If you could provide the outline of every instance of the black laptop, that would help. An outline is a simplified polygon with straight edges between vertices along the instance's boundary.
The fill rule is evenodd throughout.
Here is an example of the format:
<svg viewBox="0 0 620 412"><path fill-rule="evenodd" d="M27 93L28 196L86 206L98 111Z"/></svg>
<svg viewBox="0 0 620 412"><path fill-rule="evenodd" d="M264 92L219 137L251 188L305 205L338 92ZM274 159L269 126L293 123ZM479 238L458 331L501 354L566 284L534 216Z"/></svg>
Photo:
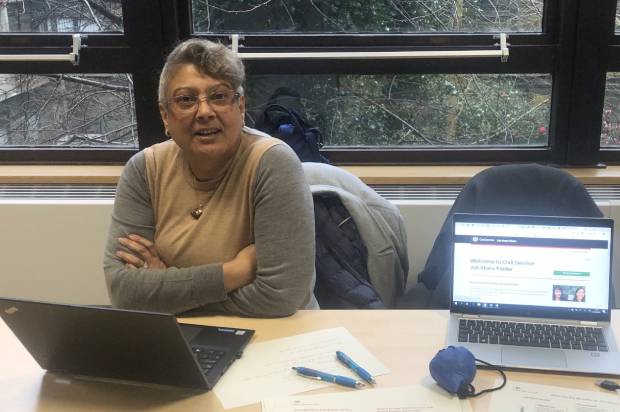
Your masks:
<svg viewBox="0 0 620 412"><path fill-rule="evenodd" d="M171 386L206 391L213 387L231 364L238 358L254 334L253 330L234 328L179 324L174 316L170 314L108 308L60 304L13 299L0 298L0 316L43 369L56 373L68 374L74 376L134 383Z"/></svg>

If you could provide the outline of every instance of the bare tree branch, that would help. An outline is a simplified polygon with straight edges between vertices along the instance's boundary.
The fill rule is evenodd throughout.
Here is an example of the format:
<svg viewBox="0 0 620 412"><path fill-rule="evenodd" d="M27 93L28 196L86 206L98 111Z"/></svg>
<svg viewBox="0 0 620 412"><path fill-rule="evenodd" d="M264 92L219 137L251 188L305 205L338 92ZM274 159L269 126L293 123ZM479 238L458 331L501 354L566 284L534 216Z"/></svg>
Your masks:
<svg viewBox="0 0 620 412"><path fill-rule="evenodd" d="M43 76L58 79L64 79L72 82L84 84L97 87L102 89L124 91L129 91L129 86L116 85L108 83L100 82L80 77L63 74L57 75L45 75Z"/></svg>
<svg viewBox="0 0 620 412"><path fill-rule="evenodd" d="M85 2L84 3L88 9L93 20L98 27L100 31L104 31L103 30L102 26L97 17L94 13L88 0L82 0Z"/></svg>
<svg viewBox="0 0 620 412"><path fill-rule="evenodd" d="M392 116L401 122L406 126L417 136L429 144L434 144L430 138L428 137L417 128L392 111L388 109L381 104L370 99L360 94L352 92L351 94L362 100L363 100L378 108Z"/></svg>
<svg viewBox="0 0 620 412"><path fill-rule="evenodd" d="M123 23L122 16L117 15L107 9L96 2L92 1L90 4L92 8L109 20L118 29L122 28Z"/></svg>
<svg viewBox="0 0 620 412"><path fill-rule="evenodd" d="M238 14L243 13L249 13L272 2L274 0L267 0L263 2L250 7L249 9L241 10L230 10L219 7L213 5L209 6L214 9L222 11L228 13ZM208 3L208 1L205 2Z"/></svg>

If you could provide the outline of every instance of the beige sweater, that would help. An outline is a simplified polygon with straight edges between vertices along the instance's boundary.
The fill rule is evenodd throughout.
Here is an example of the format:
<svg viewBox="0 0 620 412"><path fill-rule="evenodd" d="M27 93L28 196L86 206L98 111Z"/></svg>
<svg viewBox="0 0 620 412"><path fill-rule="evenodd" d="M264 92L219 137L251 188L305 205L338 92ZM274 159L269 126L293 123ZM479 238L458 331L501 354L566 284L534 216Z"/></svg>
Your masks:
<svg viewBox="0 0 620 412"><path fill-rule="evenodd" d="M246 128L237 154L220 177L210 182L196 182L174 142L166 142L140 152L129 160L119 181L104 259L104 271L112 304L118 307L178 313L193 310L265 317L290 315L300 308L318 308L314 295L314 218L312 198L300 164L294 152L285 144ZM169 267L165 269L128 268L114 254L120 247L116 238L133 233L153 239L161 258ZM224 290L222 264L251 242L255 244L257 256L257 275L254 282L227 294ZM197 220L189 215L200 203L206 203L203 215Z"/></svg>
<svg viewBox="0 0 620 412"><path fill-rule="evenodd" d="M155 234L155 242L160 253L160 257L168 266L185 267L232 260L241 249L254 242L253 218L254 190L255 180L259 162L266 150L281 142L272 138L266 138L255 135L245 135L234 157L226 170L216 178L205 182L196 180L183 156L180 148L171 140L148 147L145 151L147 173L156 229ZM198 220L191 216L191 212L199 206L204 210L202 215Z"/></svg>

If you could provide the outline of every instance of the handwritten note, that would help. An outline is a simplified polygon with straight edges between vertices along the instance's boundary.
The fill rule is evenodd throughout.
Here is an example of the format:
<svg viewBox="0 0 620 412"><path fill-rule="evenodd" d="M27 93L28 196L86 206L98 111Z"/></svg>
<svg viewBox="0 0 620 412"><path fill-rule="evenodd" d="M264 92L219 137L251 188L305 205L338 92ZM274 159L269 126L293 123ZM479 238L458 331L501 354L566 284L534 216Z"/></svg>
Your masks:
<svg viewBox="0 0 620 412"><path fill-rule="evenodd" d="M294 366L303 366L345 376L357 377L352 371L338 361L335 354L337 350L342 350L374 376L389 373L388 369L343 327L338 327L249 345L245 350L242 358L235 362L214 388L215 392L225 409L256 403L268 397L283 396L320 388L332 384L308 379L300 376L290 368Z"/></svg>
<svg viewBox="0 0 620 412"><path fill-rule="evenodd" d="M452 396L437 387L428 388L423 386L408 386L395 388L365 390L358 393L353 392L274 398L267 399L262 402L262 412L430 412L434 411L441 412L463 412L471 410L468 400L460 401L456 396Z"/></svg>

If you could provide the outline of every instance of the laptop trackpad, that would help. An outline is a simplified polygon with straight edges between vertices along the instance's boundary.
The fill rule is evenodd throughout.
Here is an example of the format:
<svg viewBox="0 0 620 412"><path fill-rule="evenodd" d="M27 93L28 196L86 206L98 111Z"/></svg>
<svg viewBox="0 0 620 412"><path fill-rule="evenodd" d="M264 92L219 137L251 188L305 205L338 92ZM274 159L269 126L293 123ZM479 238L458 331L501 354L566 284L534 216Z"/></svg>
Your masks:
<svg viewBox="0 0 620 412"><path fill-rule="evenodd" d="M506 365L528 367L526 366L549 368L565 368L567 365L565 353L560 350L549 350L533 348L502 347L502 364Z"/></svg>

